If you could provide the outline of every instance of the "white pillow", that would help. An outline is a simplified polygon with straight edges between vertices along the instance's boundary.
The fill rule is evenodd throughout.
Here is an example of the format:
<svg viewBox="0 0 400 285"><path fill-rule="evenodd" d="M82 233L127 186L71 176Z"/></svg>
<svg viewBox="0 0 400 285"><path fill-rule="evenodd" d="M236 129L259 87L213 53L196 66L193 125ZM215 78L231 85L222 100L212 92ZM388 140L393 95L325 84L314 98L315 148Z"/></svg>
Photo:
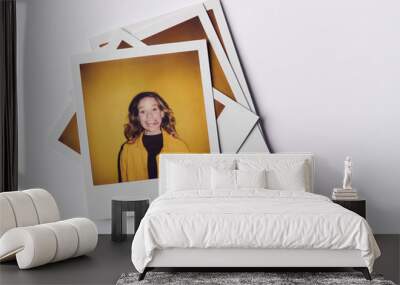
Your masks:
<svg viewBox="0 0 400 285"><path fill-rule="evenodd" d="M219 169L211 168L211 189L215 190L222 189L236 189L236 170L224 169Z"/></svg>
<svg viewBox="0 0 400 285"><path fill-rule="evenodd" d="M239 170L259 170L266 169L267 173L267 189L278 190L305 191L310 191L309 183L306 178L307 174L306 162L304 160L282 159L240 159L237 161Z"/></svg>
<svg viewBox="0 0 400 285"><path fill-rule="evenodd" d="M184 165L173 163L168 164L168 174L167 183L168 183L167 187L168 191L180 191L207 188L207 186L203 183L209 171L209 167L185 167Z"/></svg>
<svg viewBox="0 0 400 285"><path fill-rule="evenodd" d="M211 161L207 160L203 161L197 161L198 163L193 163L189 160L185 160L169 161L166 166L167 167L166 188L167 191L169 191L199 190L200 189L207 190L211 190L211 167L218 169L234 169L235 165L235 161L231 160L231 161L220 160L216 161Z"/></svg>
<svg viewBox="0 0 400 285"><path fill-rule="evenodd" d="M267 188L267 172L264 168L260 170L236 170L236 178L237 188Z"/></svg>
<svg viewBox="0 0 400 285"><path fill-rule="evenodd" d="M269 171L267 175L268 185L268 189L281 190L304 191L306 191L306 183L304 169L304 164L298 164L291 168L285 169L273 169Z"/></svg>
<svg viewBox="0 0 400 285"><path fill-rule="evenodd" d="M266 169L250 171L241 170L217 169L213 168L211 170L211 190L218 190L222 189L225 190L239 190L242 188L266 188L267 184L266 177Z"/></svg>

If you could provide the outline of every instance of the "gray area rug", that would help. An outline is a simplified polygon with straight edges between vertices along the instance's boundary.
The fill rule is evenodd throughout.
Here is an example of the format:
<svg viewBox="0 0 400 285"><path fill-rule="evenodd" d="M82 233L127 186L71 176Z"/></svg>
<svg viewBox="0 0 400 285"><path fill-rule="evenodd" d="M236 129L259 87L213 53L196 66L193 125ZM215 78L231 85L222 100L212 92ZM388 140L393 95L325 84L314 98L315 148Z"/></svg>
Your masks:
<svg viewBox="0 0 400 285"><path fill-rule="evenodd" d="M139 273L128 273L122 274L116 284L118 285L151 284L163 285L164 284L180 285L187 284L216 284L226 285L239 284L260 284L275 285L280 284L284 285L301 284L327 284L332 285L363 284L396 285L392 281L384 280L382 275L372 275L373 281L366 280L361 272L148 272L144 280L138 281Z"/></svg>

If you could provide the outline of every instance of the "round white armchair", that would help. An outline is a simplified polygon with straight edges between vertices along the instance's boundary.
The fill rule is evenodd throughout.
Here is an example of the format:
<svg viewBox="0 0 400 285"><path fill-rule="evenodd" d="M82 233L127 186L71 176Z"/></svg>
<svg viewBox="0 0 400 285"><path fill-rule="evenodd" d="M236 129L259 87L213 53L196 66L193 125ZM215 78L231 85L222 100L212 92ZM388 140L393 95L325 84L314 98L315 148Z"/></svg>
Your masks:
<svg viewBox="0 0 400 285"><path fill-rule="evenodd" d="M95 249L97 244L98 236L96 225L90 220L86 218L77 218L61 221L58 208L54 199L50 193L43 189L30 189L30 190L0 193L0 262L16 259L20 269L26 269L83 255Z"/></svg>

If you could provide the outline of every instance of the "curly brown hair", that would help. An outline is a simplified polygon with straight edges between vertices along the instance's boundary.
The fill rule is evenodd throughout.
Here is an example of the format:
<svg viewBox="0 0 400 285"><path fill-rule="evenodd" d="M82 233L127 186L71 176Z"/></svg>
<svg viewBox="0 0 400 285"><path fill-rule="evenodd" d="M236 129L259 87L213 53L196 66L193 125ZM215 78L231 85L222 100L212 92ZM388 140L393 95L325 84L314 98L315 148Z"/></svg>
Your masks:
<svg viewBox="0 0 400 285"><path fill-rule="evenodd" d="M124 125L124 134L126 138L128 143L134 143L139 136L144 132L144 129L140 123L139 118L139 113L138 106L141 100L148 97L153 98L157 101L159 109L164 112L161 124L161 128L169 134L178 139L178 135L175 127L176 121L172 110L164 99L160 95L155 92L142 92L133 97L128 109L128 123Z"/></svg>

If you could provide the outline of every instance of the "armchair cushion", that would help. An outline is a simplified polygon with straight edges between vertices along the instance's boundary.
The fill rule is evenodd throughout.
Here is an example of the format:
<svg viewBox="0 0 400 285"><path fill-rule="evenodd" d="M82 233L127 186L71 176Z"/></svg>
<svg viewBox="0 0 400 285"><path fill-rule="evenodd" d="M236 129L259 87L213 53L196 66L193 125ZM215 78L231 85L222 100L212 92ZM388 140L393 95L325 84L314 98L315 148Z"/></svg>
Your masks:
<svg viewBox="0 0 400 285"><path fill-rule="evenodd" d="M0 193L0 211L1 215L0 226L0 237L8 230L15 227L34 226L32 225L54 222L60 220L60 214L56 202L50 193L43 189L32 189L21 191L6 192Z"/></svg>

